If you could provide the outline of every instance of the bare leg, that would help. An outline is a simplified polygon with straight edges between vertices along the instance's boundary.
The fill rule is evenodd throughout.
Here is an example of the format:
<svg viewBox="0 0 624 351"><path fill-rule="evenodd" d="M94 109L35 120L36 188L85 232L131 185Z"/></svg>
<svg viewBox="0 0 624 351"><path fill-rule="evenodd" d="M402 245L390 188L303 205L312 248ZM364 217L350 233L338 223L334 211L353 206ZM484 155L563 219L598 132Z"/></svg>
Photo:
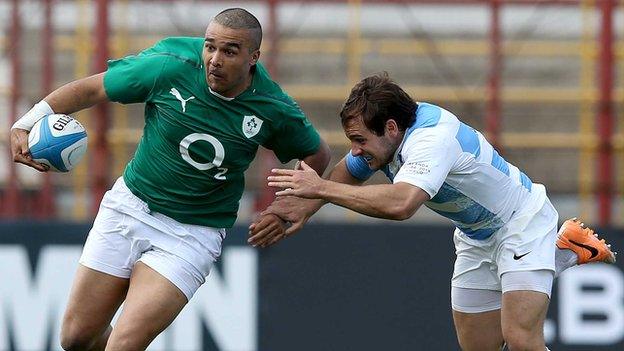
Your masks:
<svg viewBox="0 0 624 351"><path fill-rule="evenodd" d="M525 290L523 291L508 291L503 294L501 314L501 320L503 335L508 347L511 351L521 350L526 351L542 351L546 349L544 341L543 327L549 302L549 298L546 294L539 292Z"/></svg>
<svg viewBox="0 0 624 351"><path fill-rule="evenodd" d="M463 351L500 351L504 341L501 328L501 319L500 310L491 311L479 313L465 313L453 310L453 316L459 343Z"/></svg>
<svg viewBox="0 0 624 351"><path fill-rule="evenodd" d="M104 350L107 339L111 331L110 322L125 297L128 287L128 279L120 278L79 265L77 270L69 300L64 317L61 330L61 345L64 350Z"/></svg>
<svg viewBox="0 0 624 351"><path fill-rule="evenodd" d="M155 337L163 331L175 318L186 304L187 300L186 296L172 283L153 269L141 262L136 263L130 280L130 284L123 310L108 341L106 351L126 351L145 350Z"/></svg>

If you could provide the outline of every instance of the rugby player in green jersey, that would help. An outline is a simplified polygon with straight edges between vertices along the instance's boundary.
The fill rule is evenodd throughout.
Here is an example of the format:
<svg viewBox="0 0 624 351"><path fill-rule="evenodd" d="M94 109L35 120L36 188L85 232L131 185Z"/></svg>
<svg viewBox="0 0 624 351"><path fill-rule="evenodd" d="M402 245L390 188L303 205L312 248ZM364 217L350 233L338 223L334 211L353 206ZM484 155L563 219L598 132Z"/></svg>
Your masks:
<svg viewBox="0 0 624 351"><path fill-rule="evenodd" d="M42 171L47 170L29 156L27 142L28 132L36 121L53 112L69 114L105 101L125 103L145 103L145 128L136 152L123 174L105 195L84 247L63 321L61 343L65 350L142 350L171 323L206 278L213 264L220 254L225 230L233 225L244 186L244 174L260 145L270 148L283 163L293 159L304 160L321 174L329 162L329 149L294 101L270 78L266 70L258 61L262 34L259 21L244 9L228 9L218 14L208 25L204 38L168 38L135 56L110 61L106 72L72 82L54 91L16 122L11 131L11 147L14 160ZM275 215L259 218L259 225L278 234L284 230L283 222ZM124 308L113 330L110 324L112 317L124 300Z"/></svg>

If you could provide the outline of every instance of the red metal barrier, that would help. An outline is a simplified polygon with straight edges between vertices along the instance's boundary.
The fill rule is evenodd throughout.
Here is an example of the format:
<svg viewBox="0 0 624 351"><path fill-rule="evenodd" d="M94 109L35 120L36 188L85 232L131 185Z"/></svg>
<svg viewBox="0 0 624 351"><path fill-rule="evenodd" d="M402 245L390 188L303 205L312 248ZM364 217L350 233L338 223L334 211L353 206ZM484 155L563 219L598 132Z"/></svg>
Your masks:
<svg viewBox="0 0 624 351"><path fill-rule="evenodd" d="M18 114L18 103L20 99L21 89L21 68L22 64L21 59L21 27L20 4L20 0L12 0L11 5L12 5L11 12L12 19L9 44L10 42L11 76L11 89L9 127L13 124ZM3 215L10 218L16 218L19 212L18 200L19 202L19 193L16 169L16 165L13 161L10 155L9 166L9 172L8 187L5 196L3 196Z"/></svg>
<svg viewBox="0 0 624 351"><path fill-rule="evenodd" d="M95 107L95 131L93 147L93 156L90 171L91 169L92 189L91 210L92 216L96 214L101 200L108 187L109 161L109 149L106 136L109 124L109 106L106 102ZM109 36L108 7L109 0L98 0L96 4L96 23L95 38L96 46L94 68L97 73L107 70L107 61L109 57L109 49L108 44Z"/></svg>
<svg viewBox="0 0 624 351"><path fill-rule="evenodd" d="M44 0L44 26L42 42L42 52L45 53L41 55L42 63L42 97L46 95L53 90L54 72L54 53L52 19L53 0ZM51 175L47 173L44 175L43 186L39 192L37 208L36 214L38 218L51 218L55 215L54 190L51 183Z"/></svg>
<svg viewBox="0 0 624 351"><path fill-rule="evenodd" d="M599 149L598 186L599 208L599 217L601 226L605 226L611 224L612 202L614 189L613 154L613 146L612 141L614 122L613 108L614 66L614 55L613 42L614 38L613 27L613 16L615 5L615 0L603 0L598 3L602 13L600 41L599 88L599 97L597 123L600 142Z"/></svg>

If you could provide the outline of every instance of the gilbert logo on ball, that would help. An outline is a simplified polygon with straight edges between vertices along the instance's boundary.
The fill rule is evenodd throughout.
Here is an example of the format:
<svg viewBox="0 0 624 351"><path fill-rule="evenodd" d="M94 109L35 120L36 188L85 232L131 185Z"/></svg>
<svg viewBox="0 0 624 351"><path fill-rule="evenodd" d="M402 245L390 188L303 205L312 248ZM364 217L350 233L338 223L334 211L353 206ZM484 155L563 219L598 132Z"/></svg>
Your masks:
<svg viewBox="0 0 624 351"><path fill-rule="evenodd" d="M67 172L76 166L83 156L87 148L87 134L85 128L76 120L68 115L60 114L53 114L45 117L36 123L29 134L28 144L33 160L40 163L48 165L51 171L62 172Z"/></svg>

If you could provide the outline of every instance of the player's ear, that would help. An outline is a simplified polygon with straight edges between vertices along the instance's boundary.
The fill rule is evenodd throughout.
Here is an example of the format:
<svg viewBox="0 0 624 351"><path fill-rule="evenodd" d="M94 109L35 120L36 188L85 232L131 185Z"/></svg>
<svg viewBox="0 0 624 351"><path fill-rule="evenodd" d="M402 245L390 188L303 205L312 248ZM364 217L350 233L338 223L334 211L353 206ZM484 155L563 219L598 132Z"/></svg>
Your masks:
<svg viewBox="0 0 624 351"><path fill-rule="evenodd" d="M252 66L256 65L259 59L260 55L260 50L255 50L252 54L252 56L250 61L250 65Z"/></svg>
<svg viewBox="0 0 624 351"><path fill-rule="evenodd" d="M386 121L385 128L385 134L391 136L395 136L399 134L399 129L398 125L394 119L389 119Z"/></svg>

